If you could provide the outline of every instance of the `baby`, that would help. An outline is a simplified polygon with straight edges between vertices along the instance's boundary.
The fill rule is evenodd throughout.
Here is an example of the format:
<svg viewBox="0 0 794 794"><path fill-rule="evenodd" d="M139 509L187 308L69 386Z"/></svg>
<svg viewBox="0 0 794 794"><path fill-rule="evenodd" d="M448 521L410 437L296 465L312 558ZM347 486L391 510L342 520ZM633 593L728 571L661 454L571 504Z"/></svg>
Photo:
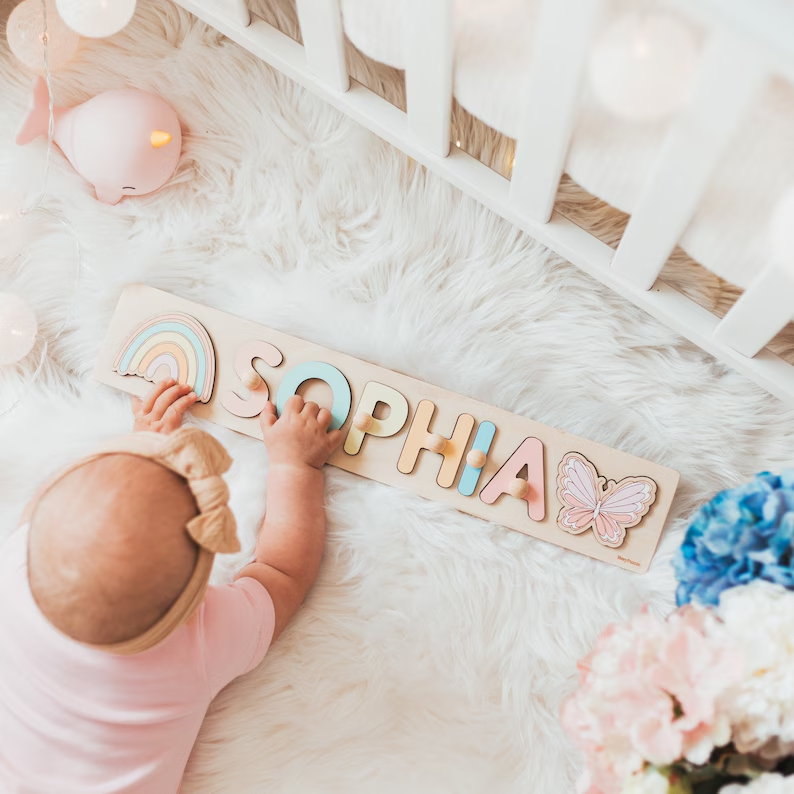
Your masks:
<svg viewBox="0 0 794 794"><path fill-rule="evenodd" d="M166 380L133 405L135 433L111 442L44 485L29 506L20 527L0 549L0 790L5 794L173 794L178 791L184 769L210 701L228 682L256 667L300 605L316 576L324 546L323 465L342 439L341 430L329 431L331 413L296 395L288 400L280 419L269 402L259 418L269 458L266 516L257 539L255 560L241 570L233 584L215 588L207 584L215 553L239 551L235 521L228 507L228 490L220 476L232 463L219 441L195 427L180 427L183 414L197 399L189 388Z"/></svg>

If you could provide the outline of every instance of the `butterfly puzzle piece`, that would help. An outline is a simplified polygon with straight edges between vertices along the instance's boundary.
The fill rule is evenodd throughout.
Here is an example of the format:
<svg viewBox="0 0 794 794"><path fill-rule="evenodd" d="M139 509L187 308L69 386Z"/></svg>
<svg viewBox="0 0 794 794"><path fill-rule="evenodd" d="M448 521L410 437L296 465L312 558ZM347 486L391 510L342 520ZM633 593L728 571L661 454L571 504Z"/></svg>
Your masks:
<svg viewBox="0 0 794 794"><path fill-rule="evenodd" d="M566 454L559 465L557 481L557 495L563 506L557 518L557 524L563 530L572 534L581 534L591 528L597 541L603 545L615 548L624 542L626 530L639 524L650 509L656 498L657 486L654 480L644 476L627 477L617 482L600 476L592 463L579 453L571 452Z"/></svg>

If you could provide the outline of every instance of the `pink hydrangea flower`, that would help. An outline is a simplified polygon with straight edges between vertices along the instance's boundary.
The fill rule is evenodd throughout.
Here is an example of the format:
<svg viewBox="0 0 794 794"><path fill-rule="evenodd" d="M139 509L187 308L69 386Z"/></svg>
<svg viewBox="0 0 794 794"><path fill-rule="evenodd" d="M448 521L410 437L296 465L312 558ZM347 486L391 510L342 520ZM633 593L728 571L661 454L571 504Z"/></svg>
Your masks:
<svg viewBox="0 0 794 794"><path fill-rule="evenodd" d="M684 607L662 622L644 609L627 622L608 627L596 642L593 651L579 663L580 687L562 706L562 724L586 753L589 792L618 793L626 779L644 768L647 762L661 767L684 757L696 763L704 763L714 747L726 744L730 739L730 726L726 717L716 705L720 694L740 676L742 669L741 655L720 630L718 622L708 613L693 607Z"/></svg>

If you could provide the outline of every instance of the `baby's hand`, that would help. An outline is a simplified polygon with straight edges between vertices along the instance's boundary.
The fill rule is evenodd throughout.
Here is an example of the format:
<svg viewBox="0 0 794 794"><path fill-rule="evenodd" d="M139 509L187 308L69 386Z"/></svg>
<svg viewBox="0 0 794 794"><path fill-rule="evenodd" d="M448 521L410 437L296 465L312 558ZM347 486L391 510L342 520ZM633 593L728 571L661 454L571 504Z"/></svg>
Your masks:
<svg viewBox="0 0 794 794"><path fill-rule="evenodd" d="M268 402L259 417L265 445L268 451L271 465L287 465L300 466L307 465L320 470L329 457L342 442L343 434L339 429L327 432L332 420L332 413L313 402L304 402L302 397L295 395L287 399L281 417L277 419L275 406L272 402Z"/></svg>
<svg viewBox="0 0 794 794"><path fill-rule="evenodd" d="M133 428L134 432L143 431L156 432L167 434L176 430L181 426L183 413L196 402L197 396L188 385L176 384L173 378L157 383L142 400L134 396L132 408L135 419Z"/></svg>

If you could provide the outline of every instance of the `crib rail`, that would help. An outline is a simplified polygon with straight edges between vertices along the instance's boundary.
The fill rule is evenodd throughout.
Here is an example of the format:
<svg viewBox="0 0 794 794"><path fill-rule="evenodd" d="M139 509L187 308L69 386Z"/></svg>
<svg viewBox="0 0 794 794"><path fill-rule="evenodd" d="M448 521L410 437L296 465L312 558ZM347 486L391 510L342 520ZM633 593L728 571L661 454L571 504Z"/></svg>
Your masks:
<svg viewBox="0 0 794 794"><path fill-rule="evenodd" d="M745 0L701 0L696 4L700 15L720 14L720 25L711 33L696 88L697 97L673 124L617 251L552 210L572 130L584 67L584 56L600 0L544 0L538 24L538 42L529 97L530 106L543 109L527 119L518 143L511 182L458 148L449 146L452 93L452 0L405 0L411 36L407 36L406 90L407 114L348 76L339 0L296 0L304 45L296 42L248 10L244 0L176 0L184 8L305 87L638 306L781 399L794 404L794 368L763 346L794 316L794 280L775 262L766 267L722 321L657 277L696 209L708 180L752 98L771 73L794 71L794 52L774 24L753 31L753 36L741 35L735 29L749 18ZM760 46L761 37L771 37L767 50Z"/></svg>

